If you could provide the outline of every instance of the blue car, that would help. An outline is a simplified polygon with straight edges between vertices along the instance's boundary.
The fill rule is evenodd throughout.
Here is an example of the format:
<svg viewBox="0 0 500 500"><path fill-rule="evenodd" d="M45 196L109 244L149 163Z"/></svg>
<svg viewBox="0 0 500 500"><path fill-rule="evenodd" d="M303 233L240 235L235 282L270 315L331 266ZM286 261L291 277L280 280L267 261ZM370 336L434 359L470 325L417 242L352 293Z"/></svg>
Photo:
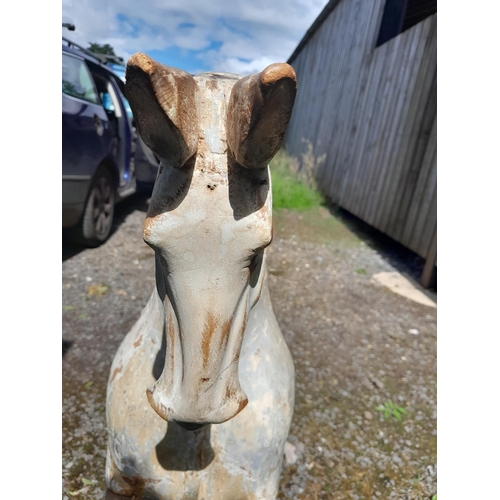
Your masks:
<svg viewBox="0 0 500 500"><path fill-rule="evenodd" d="M136 192L138 188L151 189L158 171L158 160L140 139L136 132L130 107L125 97L124 81L94 54L63 38L62 55L62 212L63 228L67 228L74 240L85 246L94 247L106 241L111 232L115 203Z"/></svg>

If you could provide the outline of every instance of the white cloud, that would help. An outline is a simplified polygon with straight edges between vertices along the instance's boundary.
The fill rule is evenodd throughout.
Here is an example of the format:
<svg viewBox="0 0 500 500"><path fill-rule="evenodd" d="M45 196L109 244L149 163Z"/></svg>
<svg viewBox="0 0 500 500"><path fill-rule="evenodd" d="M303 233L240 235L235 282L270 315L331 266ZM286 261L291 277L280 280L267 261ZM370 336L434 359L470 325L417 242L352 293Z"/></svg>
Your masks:
<svg viewBox="0 0 500 500"><path fill-rule="evenodd" d="M272 62L286 61L300 40L328 0L258 0L251 2L247 0L226 0L215 2L203 0L185 0L174 7L162 0L144 0L138 2L127 0L115 0L108 2L100 0L63 0L63 17L65 22L73 22L76 26L76 32L63 31L63 35L85 46L90 42L109 43L119 55L126 57L135 52L164 51L172 47L194 51L207 51L199 57L214 71L238 72L244 74L259 71Z"/></svg>

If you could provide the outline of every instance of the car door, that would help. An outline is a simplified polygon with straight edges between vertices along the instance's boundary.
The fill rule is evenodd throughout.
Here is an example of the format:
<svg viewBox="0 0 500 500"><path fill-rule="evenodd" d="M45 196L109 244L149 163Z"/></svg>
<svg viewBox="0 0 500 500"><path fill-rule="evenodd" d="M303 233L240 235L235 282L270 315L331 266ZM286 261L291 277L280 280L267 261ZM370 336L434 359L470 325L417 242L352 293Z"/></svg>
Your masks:
<svg viewBox="0 0 500 500"><path fill-rule="evenodd" d="M126 193L135 189L135 184L134 165L132 159L133 155L134 141L132 134L131 126L123 100L123 96L115 78L110 76L108 90L112 102L120 133L120 161L117 162L120 176L119 187Z"/></svg>
<svg viewBox="0 0 500 500"><path fill-rule="evenodd" d="M135 122L129 102L122 94L122 100L124 104L129 121L133 140L132 141L133 160L135 167L135 175L138 190L142 190L151 191L153 187L158 172L159 162L152 150L147 147L140 137L135 126Z"/></svg>
<svg viewBox="0 0 500 500"><path fill-rule="evenodd" d="M84 60L72 54L62 52L62 89L63 93L62 108L62 141L63 179L68 177L74 180L81 178L90 179L107 154L110 140L111 140L107 115L102 106L91 74Z"/></svg>

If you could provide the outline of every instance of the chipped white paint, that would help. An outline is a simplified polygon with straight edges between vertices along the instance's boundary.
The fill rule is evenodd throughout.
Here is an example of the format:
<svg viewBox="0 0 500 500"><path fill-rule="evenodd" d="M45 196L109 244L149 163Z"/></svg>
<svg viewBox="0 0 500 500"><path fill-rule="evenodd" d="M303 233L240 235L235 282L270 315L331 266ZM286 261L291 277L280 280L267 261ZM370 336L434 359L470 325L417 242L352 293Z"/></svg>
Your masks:
<svg viewBox="0 0 500 500"><path fill-rule="evenodd" d="M202 74L189 84L189 93L181 88L191 77L178 71L172 72L144 56L133 56L127 72L128 94L143 139L162 159L144 229L144 240L156 251L156 287L141 316L121 345L112 364L107 395L107 414L109 441L106 474L109 499L113 493L130 498L227 500L276 498L284 451L294 405L294 371L291 357L273 312L268 289L265 250L272 240L272 201L269 169L260 167L261 158L272 157L283 136L291 111L291 77L287 65L274 65L240 87L252 95L241 95L230 115L228 107L237 76L224 74ZM250 162L248 168L235 162L228 150L226 130L236 126L243 127L246 148L241 157ZM263 135L258 122L277 124L272 113L280 113L283 123L268 132L270 148L260 147L257 160L252 163L252 140ZM197 142L191 137L193 121L175 109L175 123L164 119L175 105L163 102L165 93L172 99L195 108ZM196 142L195 155L183 162L177 159L185 158ZM182 427L204 425L193 432ZM254 92L263 92L257 100Z"/></svg>

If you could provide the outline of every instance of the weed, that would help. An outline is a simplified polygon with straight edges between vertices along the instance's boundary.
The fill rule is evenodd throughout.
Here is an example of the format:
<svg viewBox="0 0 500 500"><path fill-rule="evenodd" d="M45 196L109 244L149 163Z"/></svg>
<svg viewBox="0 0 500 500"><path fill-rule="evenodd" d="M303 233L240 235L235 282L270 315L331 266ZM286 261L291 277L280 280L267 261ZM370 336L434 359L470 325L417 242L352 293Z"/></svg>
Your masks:
<svg viewBox="0 0 500 500"><path fill-rule="evenodd" d="M319 167L325 162L326 158L326 153L317 158L315 157L312 144L309 140L303 139L302 138L302 142L307 144L307 151L301 155L301 163L296 170L296 174L301 177L306 183L309 187L317 188L316 177Z"/></svg>
<svg viewBox="0 0 500 500"><path fill-rule="evenodd" d="M367 273L367 271L365 269L361 268L359 269L357 269L354 271L358 274L366 275Z"/></svg>
<svg viewBox="0 0 500 500"><path fill-rule="evenodd" d="M271 163L272 182L273 192L273 204L274 208L286 208L296 210L304 210L320 206L324 203L324 198L319 192L316 185L314 177L318 167L324 160L324 156L318 159L314 157L312 146L309 142L307 152L302 155L302 161L287 154L284 150L280 150L273 159Z"/></svg>
<svg viewBox="0 0 500 500"><path fill-rule="evenodd" d="M379 406L375 409L380 412L383 412L384 418L388 419L392 416L398 420L401 420L403 415L408 414L407 410L401 407L390 400Z"/></svg>
<svg viewBox="0 0 500 500"><path fill-rule="evenodd" d="M421 471L419 470L417 474L417 477L412 479L413 484L415 484L419 483L422 479Z"/></svg>

